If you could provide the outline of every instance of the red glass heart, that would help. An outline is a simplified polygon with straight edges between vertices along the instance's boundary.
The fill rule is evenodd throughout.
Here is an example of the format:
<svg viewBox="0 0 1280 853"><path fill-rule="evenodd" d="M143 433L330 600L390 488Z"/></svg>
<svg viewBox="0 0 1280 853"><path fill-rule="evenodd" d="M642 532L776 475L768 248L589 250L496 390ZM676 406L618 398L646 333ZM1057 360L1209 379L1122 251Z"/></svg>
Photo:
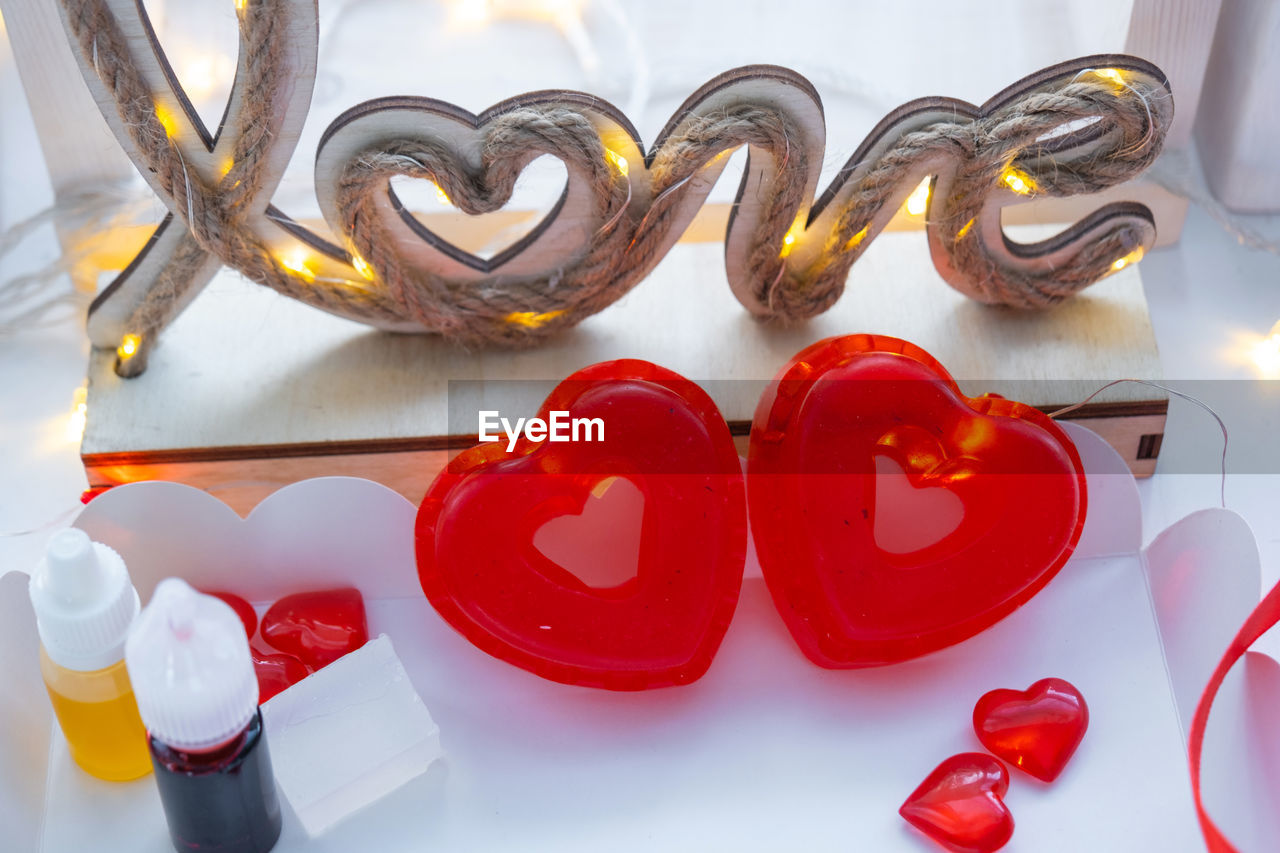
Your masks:
<svg viewBox="0 0 1280 853"><path fill-rule="evenodd" d="M619 690L635 690L692 682L707 670L733 615L741 583L746 544L745 494L738 456L724 419L702 388L670 371L643 361L621 360L586 367L555 387L537 414L546 421L552 411L569 412L568 418L601 418L604 440L557 442L522 438L510 453L505 442L481 444L459 454L434 481L421 506L416 527L418 568L425 595L444 619L479 648L496 657L554 681ZM549 558L533 541L537 532L558 516L581 515L576 524L592 524L593 512L583 512L594 491L612 477L626 477L643 496L639 555L635 577L597 588Z"/></svg>
<svg viewBox="0 0 1280 853"><path fill-rule="evenodd" d="M1070 682L1056 678L1047 678L1035 682L1026 690L999 689L988 692L978 700L973 715L974 731L986 749L1033 776L1049 783L1058 777L1085 736L1089 720L1089 712L1083 696Z"/></svg>
<svg viewBox="0 0 1280 853"><path fill-rule="evenodd" d="M990 853L1003 847L1010 839L1014 830L1014 821L1003 800L1009 784L1008 772L998 760L981 753L964 753L950 757L937 766L900 807L899 813L910 824L946 848L957 853Z"/></svg>
<svg viewBox="0 0 1280 853"><path fill-rule="evenodd" d="M259 687L259 704L264 703L278 693L307 676L310 671L301 661L290 655L267 652L251 645L250 651Z"/></svg>
<svg viewBox="0 0 1280 853"><path fill-rule="evenodd" d="M1086 504L1084 471L1075 447L1057 424L1032 407L993 396L967 399L938 361L908 342L882 336L858 335L824 340L798 353L764 393L753 420L748 475L752 529L764 577L783 619L805 654L823 667L846 668L889 664L949 646L985 629L1027 601L1052 578L1069 557L1082 531ZM957 519L944 497L929 492L946 489L963 510Z"/></svg>
<svg viewBox="0 0 1280 853"><path fill-rule="evenodd" d="M200 590L206 594L216 597L231 606L244 625L247 638L251 640L257 628L257 614L251 604L243 598L234 594L220 591L210 591Z"/></svg>
<svg viewBox="0 0 1280 853"><path fill-rule="evenodd" d="M368 642L368 630L363 597L354 587L328 590L293 594L277 600L262 617L260 628L263 640L274 649L293 656L312 669L319 669Z"/></svg>

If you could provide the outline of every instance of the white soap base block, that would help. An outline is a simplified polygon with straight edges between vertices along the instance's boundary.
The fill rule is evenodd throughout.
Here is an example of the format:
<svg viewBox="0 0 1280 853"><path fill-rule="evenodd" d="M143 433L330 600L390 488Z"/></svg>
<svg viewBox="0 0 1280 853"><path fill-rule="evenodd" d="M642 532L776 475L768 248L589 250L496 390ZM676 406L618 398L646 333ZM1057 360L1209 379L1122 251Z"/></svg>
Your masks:
<svg viewBox="0 0 1280 853"><path fill-rule="evenodd" d="M387 635L382 635L283 691L261 706L279 791L287 798L308 836L316 837L353 812L384 797L426 771L442 755L439 730L406 673Z"/></svg>

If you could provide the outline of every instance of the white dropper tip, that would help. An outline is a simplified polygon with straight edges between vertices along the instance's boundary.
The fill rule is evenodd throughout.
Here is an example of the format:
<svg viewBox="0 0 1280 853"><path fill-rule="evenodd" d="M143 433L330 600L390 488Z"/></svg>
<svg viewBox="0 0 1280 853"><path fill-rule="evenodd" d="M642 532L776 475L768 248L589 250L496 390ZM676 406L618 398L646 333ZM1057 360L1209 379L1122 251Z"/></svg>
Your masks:
<svg viewBox="0 0 1280 853"><path fill-rule="evenodd" d="M49 594L62 604L73 607L90 603L103 595L103 574L99 569L98 557L92 541L84 531L73 527L55 533L48 543L46 553L48 568L46 587Z"/></svg>
<svg viewBox="0 0 1280 853"><path fill-rule="evenodd" d="M167 622L171 633L176 640L184 643L191 638L193 631L196 592L188 585L175 579L166 579L157 587L157 598L166 602L167 609Z"/></svg>
<svg viewBox="0 0 1280 853"><path fill-rule="evenodd" d="M217 598L200 593L179 578L168 578L157 584L150 602L137 619L125 645L125 659L141 718L151 737L176 749L200 752L224 743L244 730L257 711L258 684L242 622L229 605Z"/></svg>

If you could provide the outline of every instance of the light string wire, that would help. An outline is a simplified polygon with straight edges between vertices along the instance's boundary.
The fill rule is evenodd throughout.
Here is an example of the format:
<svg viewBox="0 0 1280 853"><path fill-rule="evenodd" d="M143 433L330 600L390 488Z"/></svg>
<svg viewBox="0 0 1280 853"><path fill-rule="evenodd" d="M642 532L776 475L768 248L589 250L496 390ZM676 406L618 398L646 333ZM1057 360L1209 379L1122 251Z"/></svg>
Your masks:
<svg viewBox="0 0 1280 853"><path fill-rule="evenodd" d="M1047 416L1052 419L1056 419L1079 409L1107 390L1122 383L1133 383L1155 388L1194 404L1206 412L1216 421L1223 438L1220 462L1220 501L1223 508L1227 507L1225 493L1227 478L1227 455L1229 443L1229 434L1227 426L1217 411L1199 398L1154 381L1130 378L1122 378L1106 383L1079 402L1051 412Z"/></svg>

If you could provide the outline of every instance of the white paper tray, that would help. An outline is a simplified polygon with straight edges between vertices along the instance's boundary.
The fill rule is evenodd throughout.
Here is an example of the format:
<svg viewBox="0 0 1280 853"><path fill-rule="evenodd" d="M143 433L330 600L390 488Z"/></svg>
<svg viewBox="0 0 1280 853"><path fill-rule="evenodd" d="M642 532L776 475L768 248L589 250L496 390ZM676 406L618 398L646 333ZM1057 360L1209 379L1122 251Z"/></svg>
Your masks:
<svg viewBox="0 0 1280 853"><path fill-rule="evenodd" d="M1091 727L1080 749L1059 781L1047 786L1015 771L1007 800L1018 825L1007 851L1175 851L1203 849L1191 801L1182 728L1220 651L1258 598L1258 557L1252 534L1240 517L1224 510L1206 510L1177 523L1142 551L1138 494L1120 458L1088 430L1070 427L1090 473L1090 515L1077 553L1045 591L1000 624L957 647L906 664L864 671L826 671L803 658L773 608L752 555L735 620L709 673L693 686L621 695L550 683L484 655L446 626L420 594L412 553L413 506L378 484L335 477L282 488L243 521L206 493L175 484L143 483L115 488L86 508L76 524L123 553L145 601L158 578L177 573L200 585L236 591L263 605L290 591L354 582L367 596L371 633L388 633L440 729L447 757L424 776L310 841L288 809L279 851L686 850L924 851L938 849L899 819L896 808L935 764L953 753L980 749L969 723L974 702L985 691L1057 675L1078 685L1091 707ZM163 851L171 849L151 778L118 785L93 780L71 764L42 692L24 576L0 580L0 747L0 814L13 851ZM1210 731L1209 800L1229 830L1259 838L1265 827L1240 791L1239 757L1251 754L1228 694L1221 737Z"/></svg>

